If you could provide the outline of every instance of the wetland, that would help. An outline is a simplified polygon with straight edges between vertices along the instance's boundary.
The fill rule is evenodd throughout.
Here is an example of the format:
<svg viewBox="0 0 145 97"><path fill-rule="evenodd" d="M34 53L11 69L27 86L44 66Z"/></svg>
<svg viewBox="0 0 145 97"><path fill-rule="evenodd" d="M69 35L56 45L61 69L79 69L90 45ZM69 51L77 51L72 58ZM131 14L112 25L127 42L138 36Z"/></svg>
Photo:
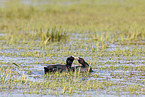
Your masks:
<svg viewBox="0 0 145 97"><path fill-rule="evenodd" d="M119 96L124 97L132 96L143 97L145 96L145 20L145 0L71 0L5 0L1 0L0 9L0 96L5 97L9 97L18 96L22 97L29 96L27 97L64 96L73 96L78 97L82 96L91 97L115 97ZM94 72L90 73L69 72L44 74L44 66L51 64L65 64L66 58L72 55L78 57L83 57L86 61L92 67ZM75 59L73 66L80 65Z"/></svg>

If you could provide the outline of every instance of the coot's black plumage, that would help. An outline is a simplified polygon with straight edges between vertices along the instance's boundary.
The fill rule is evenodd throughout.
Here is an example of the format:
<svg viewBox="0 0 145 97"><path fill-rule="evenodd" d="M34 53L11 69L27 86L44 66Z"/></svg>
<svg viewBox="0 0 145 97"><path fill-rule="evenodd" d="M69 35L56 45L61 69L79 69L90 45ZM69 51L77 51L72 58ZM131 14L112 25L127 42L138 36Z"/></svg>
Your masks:
<svg viewBox="0 0 145 97"><path fill-rule="evenodd" d="M56 71L60 72L67 71L71 71L71 67L74 60L74 58L75 57L71 56L69 57L68 57L66 61L66 65L59 64L53 65L49 65L46 67L44 67L44 70L45 74L51 72L56 72Z"/></svg>
<svg viewBox="0 0 145 97"><path fill-rule="evenodd" d="M75 71L86 72L93 72L92 68L91 68L87 62L84 62L86 61L82 58L80 57L76 58L78 59L78 62L83 66L77 66L70 68L74 71L77 70Z"/></svg>

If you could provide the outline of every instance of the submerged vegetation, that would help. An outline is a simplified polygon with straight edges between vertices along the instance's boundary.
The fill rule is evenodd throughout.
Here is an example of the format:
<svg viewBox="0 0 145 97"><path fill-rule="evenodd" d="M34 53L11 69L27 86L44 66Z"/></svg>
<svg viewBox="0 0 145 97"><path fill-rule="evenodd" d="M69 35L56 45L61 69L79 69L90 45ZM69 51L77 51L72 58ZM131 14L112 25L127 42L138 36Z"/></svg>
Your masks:
<svg viewBox="0 0 145 97"><path fill-rule="evenodd" d="M80 1L72 0L7 0L3 0L0 6L0 77L0 93L5 96L10 91L15 94L27 94L36 95L34 94L43 95L67 95L71 96L106 95L145 95L145 90L144 86L145 80L145 35L145 15L144 11L145 1L143 0L78 0ZM84 57L83 58L91 65L95 72L91 73L86 73L72 72L43 75L43 67L49 64L64 63L66 58L71 55ZM75 60L73 64L77 65L79 64ZM17 63L15 65L11 63Z"/></svg>

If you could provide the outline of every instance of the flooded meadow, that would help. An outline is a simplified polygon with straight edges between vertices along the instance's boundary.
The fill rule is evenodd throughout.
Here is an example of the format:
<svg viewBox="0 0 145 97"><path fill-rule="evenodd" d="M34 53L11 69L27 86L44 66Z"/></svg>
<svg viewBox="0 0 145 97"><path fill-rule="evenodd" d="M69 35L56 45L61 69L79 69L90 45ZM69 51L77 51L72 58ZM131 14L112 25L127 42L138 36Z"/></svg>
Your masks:
<svg viewBox="0 0 145 97"><path fill-rule="evenodd" d="M89 97L135 97L145 97L145 20L145 8L144 10L145 0L78 0L80 1L72 0L12 0L1 0L0 9L0 97L11 97L15 96L24 97L41 97L55 96L78 97L82 96ZM72 56L84 58L94 70L91 73L87 72L83 73L77 72L65 72L59 73L60 72L44 74L44 66L51 64L65 64L67 57ZM80 65L77 60L74 60L73 65L74 66Z"/></svg>

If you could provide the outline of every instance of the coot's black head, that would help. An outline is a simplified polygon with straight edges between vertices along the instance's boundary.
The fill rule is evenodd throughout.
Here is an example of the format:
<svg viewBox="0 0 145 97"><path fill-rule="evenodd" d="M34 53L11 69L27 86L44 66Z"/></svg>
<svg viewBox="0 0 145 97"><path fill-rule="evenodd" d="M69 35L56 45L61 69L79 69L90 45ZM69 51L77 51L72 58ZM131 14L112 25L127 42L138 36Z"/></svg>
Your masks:
<svg viewBox="0 0 145 97"><path fill-rule="evenodd" d="M67 66L71 67L72 64L74 60L74 58L75 57L71 56L67 58L66 63Z"/></svg>
<svg viewBox="0 0 145 97"><path fill-rule="evenodd" d="M85 62L85 60L83 58L79 57L78 56L78 61L80 64L84 64Z"/></svg>
<svg viewBox="0 0 145 97"><path fill-rule="evenodd" d="M87 62L84 61L86 60L82 59L84 58L78 57L78 61L82 66L83 64L83 67L89 66Z"/></svg>

